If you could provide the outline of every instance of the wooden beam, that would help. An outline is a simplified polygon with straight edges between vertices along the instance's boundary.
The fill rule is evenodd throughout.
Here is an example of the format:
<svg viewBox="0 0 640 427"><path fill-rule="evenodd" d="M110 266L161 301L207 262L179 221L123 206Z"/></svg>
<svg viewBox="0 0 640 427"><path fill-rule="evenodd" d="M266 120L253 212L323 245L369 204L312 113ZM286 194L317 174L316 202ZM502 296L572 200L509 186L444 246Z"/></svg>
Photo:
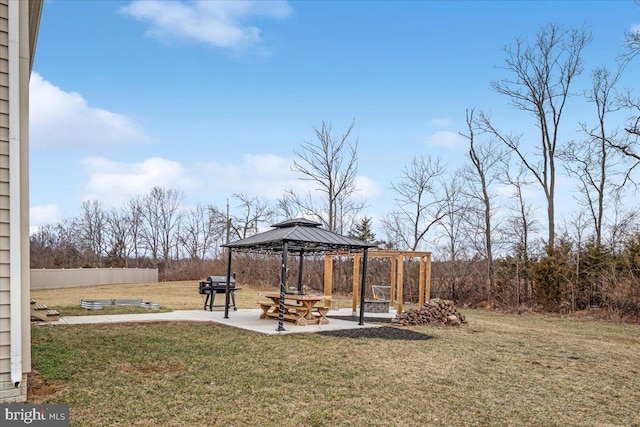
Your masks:
<svg viewBox="0 0 640 427"><path fill-rule="evenodd" d="M392 258L400 255L411 258L416 258L430 255L432 252L414 251L404 251L382 250L368 250L368 257L373 258ZM357 253L351 252L334 252L329 254L332 256L343 256L348 257L353 256Z"/></svg>
<svg viewBox="0 0 640 427"><path fill-rule="evenodd" d="M424 297L425 285L425 258L421 256L419 263L419 306L421 307L424 305L425 301Z"/></svg>
<svg viewBox="0 0 640 427"><path fill-rule="evenodd" d="M431 275L431 255L429 254L426 258L426 278L425 295L426 301L430 301Z"/></svg>
<svg viewBox="0 0 640 427"><path fill-rule="evenodd" d="M352 301L352 313L356 313L357 306L357 302L359 291L358 293L360 281L359 283L360 269L360 261L363 255L359 254L353 254L353 277L352 284L353 282L352 293L353 296ZM361 301L360 304L364 304L364 301Z"/></svg>
<svg viewBox="0 0 640 427"><path fill-rule="evenodd" d="M403 279L404 268L403 263L404 265L404 256L397 256L398 270L398 293L397 291L398 297L397 311L398 313L402 312L403 298L403 283L404 277Z"/></svg>
<svg viewBox="0 0 640 427"><path fill-rule="evenodd" d="M396 292L397 282L397 257L393 257L392 259L391 257L391 269L390 296L390 304L391 306L395 305Z"/></svg>
<svg viewBox="0 0 640 427"><path fill-rule="evenodd" d="M332 296L333 272L333 257L329 255L325 255L324 268L324 295L328 296ZM331 303L325 300L325 307Z"/></svg>

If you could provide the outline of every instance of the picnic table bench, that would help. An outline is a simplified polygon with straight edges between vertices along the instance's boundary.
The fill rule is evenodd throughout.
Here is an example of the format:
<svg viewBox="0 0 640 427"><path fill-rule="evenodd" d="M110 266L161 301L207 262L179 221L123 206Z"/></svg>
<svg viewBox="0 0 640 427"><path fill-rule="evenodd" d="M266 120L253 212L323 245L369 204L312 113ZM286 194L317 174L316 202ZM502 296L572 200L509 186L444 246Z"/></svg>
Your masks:
<svg viewBox="0 0 640 427"><path fill-rule="evenodd" d="M328 324L329 322L326 316L329 308L325 303L331 300L331 296L317 295L285 294L285 300L283 318L300 326L314 324ZM263 295L270 301L258 302L263 311L259 318L279 318L280 298L280 293L270 293Z"/></svg>

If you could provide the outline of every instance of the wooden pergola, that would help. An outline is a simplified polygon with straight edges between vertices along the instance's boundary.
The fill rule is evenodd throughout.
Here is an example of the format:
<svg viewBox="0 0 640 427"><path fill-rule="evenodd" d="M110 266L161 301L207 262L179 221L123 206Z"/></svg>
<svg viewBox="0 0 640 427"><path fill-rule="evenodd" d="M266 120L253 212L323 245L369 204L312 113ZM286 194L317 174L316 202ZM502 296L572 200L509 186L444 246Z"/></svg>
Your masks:
<svg viewBox="0 0 640 427"><path fill-rule="evenodd" d="M431 263L431 252L402 251L382 250L369 250L367 256L371 258L386 258L391 260L390 289L390 303L393 304L397 299L397 304L396 309L398 313L402 311L403 299L404 269L404 261L408 258L419 258L419 305L421 306L430 299ZM358 289L362 281L360 267L363 254L359 253L338 252L325 254L324 273L324 291L325 295L331 295L333 282L333 259L336 257L349 257L353 258L353 290L352 311L356 313ZM361 300L361 305L365 302Z"/></svg>

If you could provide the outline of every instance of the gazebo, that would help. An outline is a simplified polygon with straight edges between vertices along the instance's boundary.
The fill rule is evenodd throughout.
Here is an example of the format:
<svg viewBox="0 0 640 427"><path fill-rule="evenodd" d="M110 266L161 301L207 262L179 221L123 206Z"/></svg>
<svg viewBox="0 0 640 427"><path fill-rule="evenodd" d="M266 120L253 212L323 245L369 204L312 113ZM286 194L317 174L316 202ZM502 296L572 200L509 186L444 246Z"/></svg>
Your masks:
<svg viewBox="0 0 640 427"><path fill-rule="evenodd" d="M353 252L362 252L363 265L360 292L360 302L359 324L363 325L365 292L366 286L367 256L369 248L375 247L375 245L329 231L320 227L320 223L302 218L298 218L285 221L272 225L272 229L222 246L228 248L227 273L227 279L225 297L225 318L229 317L230 293L229 289L230 285L232 258L233 251L244 252L263 253L268 252L281 253L282 257L278 326L278 331L284 330L283 324L284 318L284 303L287 287L287 258L290 253L299 256L298 283L298 292L302 294L302 270L304 256L313 254L344 251Z"/></svg>

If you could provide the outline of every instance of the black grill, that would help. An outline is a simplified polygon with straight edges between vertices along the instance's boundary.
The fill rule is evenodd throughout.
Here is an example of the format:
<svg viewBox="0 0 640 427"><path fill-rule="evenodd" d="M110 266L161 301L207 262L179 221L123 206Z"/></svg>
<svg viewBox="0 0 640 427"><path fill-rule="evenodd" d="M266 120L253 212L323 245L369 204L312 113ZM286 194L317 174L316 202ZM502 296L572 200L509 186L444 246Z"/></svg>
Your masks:
<svg viewBox="0 0 640 427"><path fill-rule="evenodd" d="M204 310L207 310L207 305L212 312L213 307L225 307L225 304L214 304L216 294L225 294L226 290L227 276L209 276L206 280L199 283L199 294L206 295L204 306ZM235 273L230 279L229 283L230 305L234 310L237 310L235 299L235 290L241 290L241 288L236 288Z"/></svg>

